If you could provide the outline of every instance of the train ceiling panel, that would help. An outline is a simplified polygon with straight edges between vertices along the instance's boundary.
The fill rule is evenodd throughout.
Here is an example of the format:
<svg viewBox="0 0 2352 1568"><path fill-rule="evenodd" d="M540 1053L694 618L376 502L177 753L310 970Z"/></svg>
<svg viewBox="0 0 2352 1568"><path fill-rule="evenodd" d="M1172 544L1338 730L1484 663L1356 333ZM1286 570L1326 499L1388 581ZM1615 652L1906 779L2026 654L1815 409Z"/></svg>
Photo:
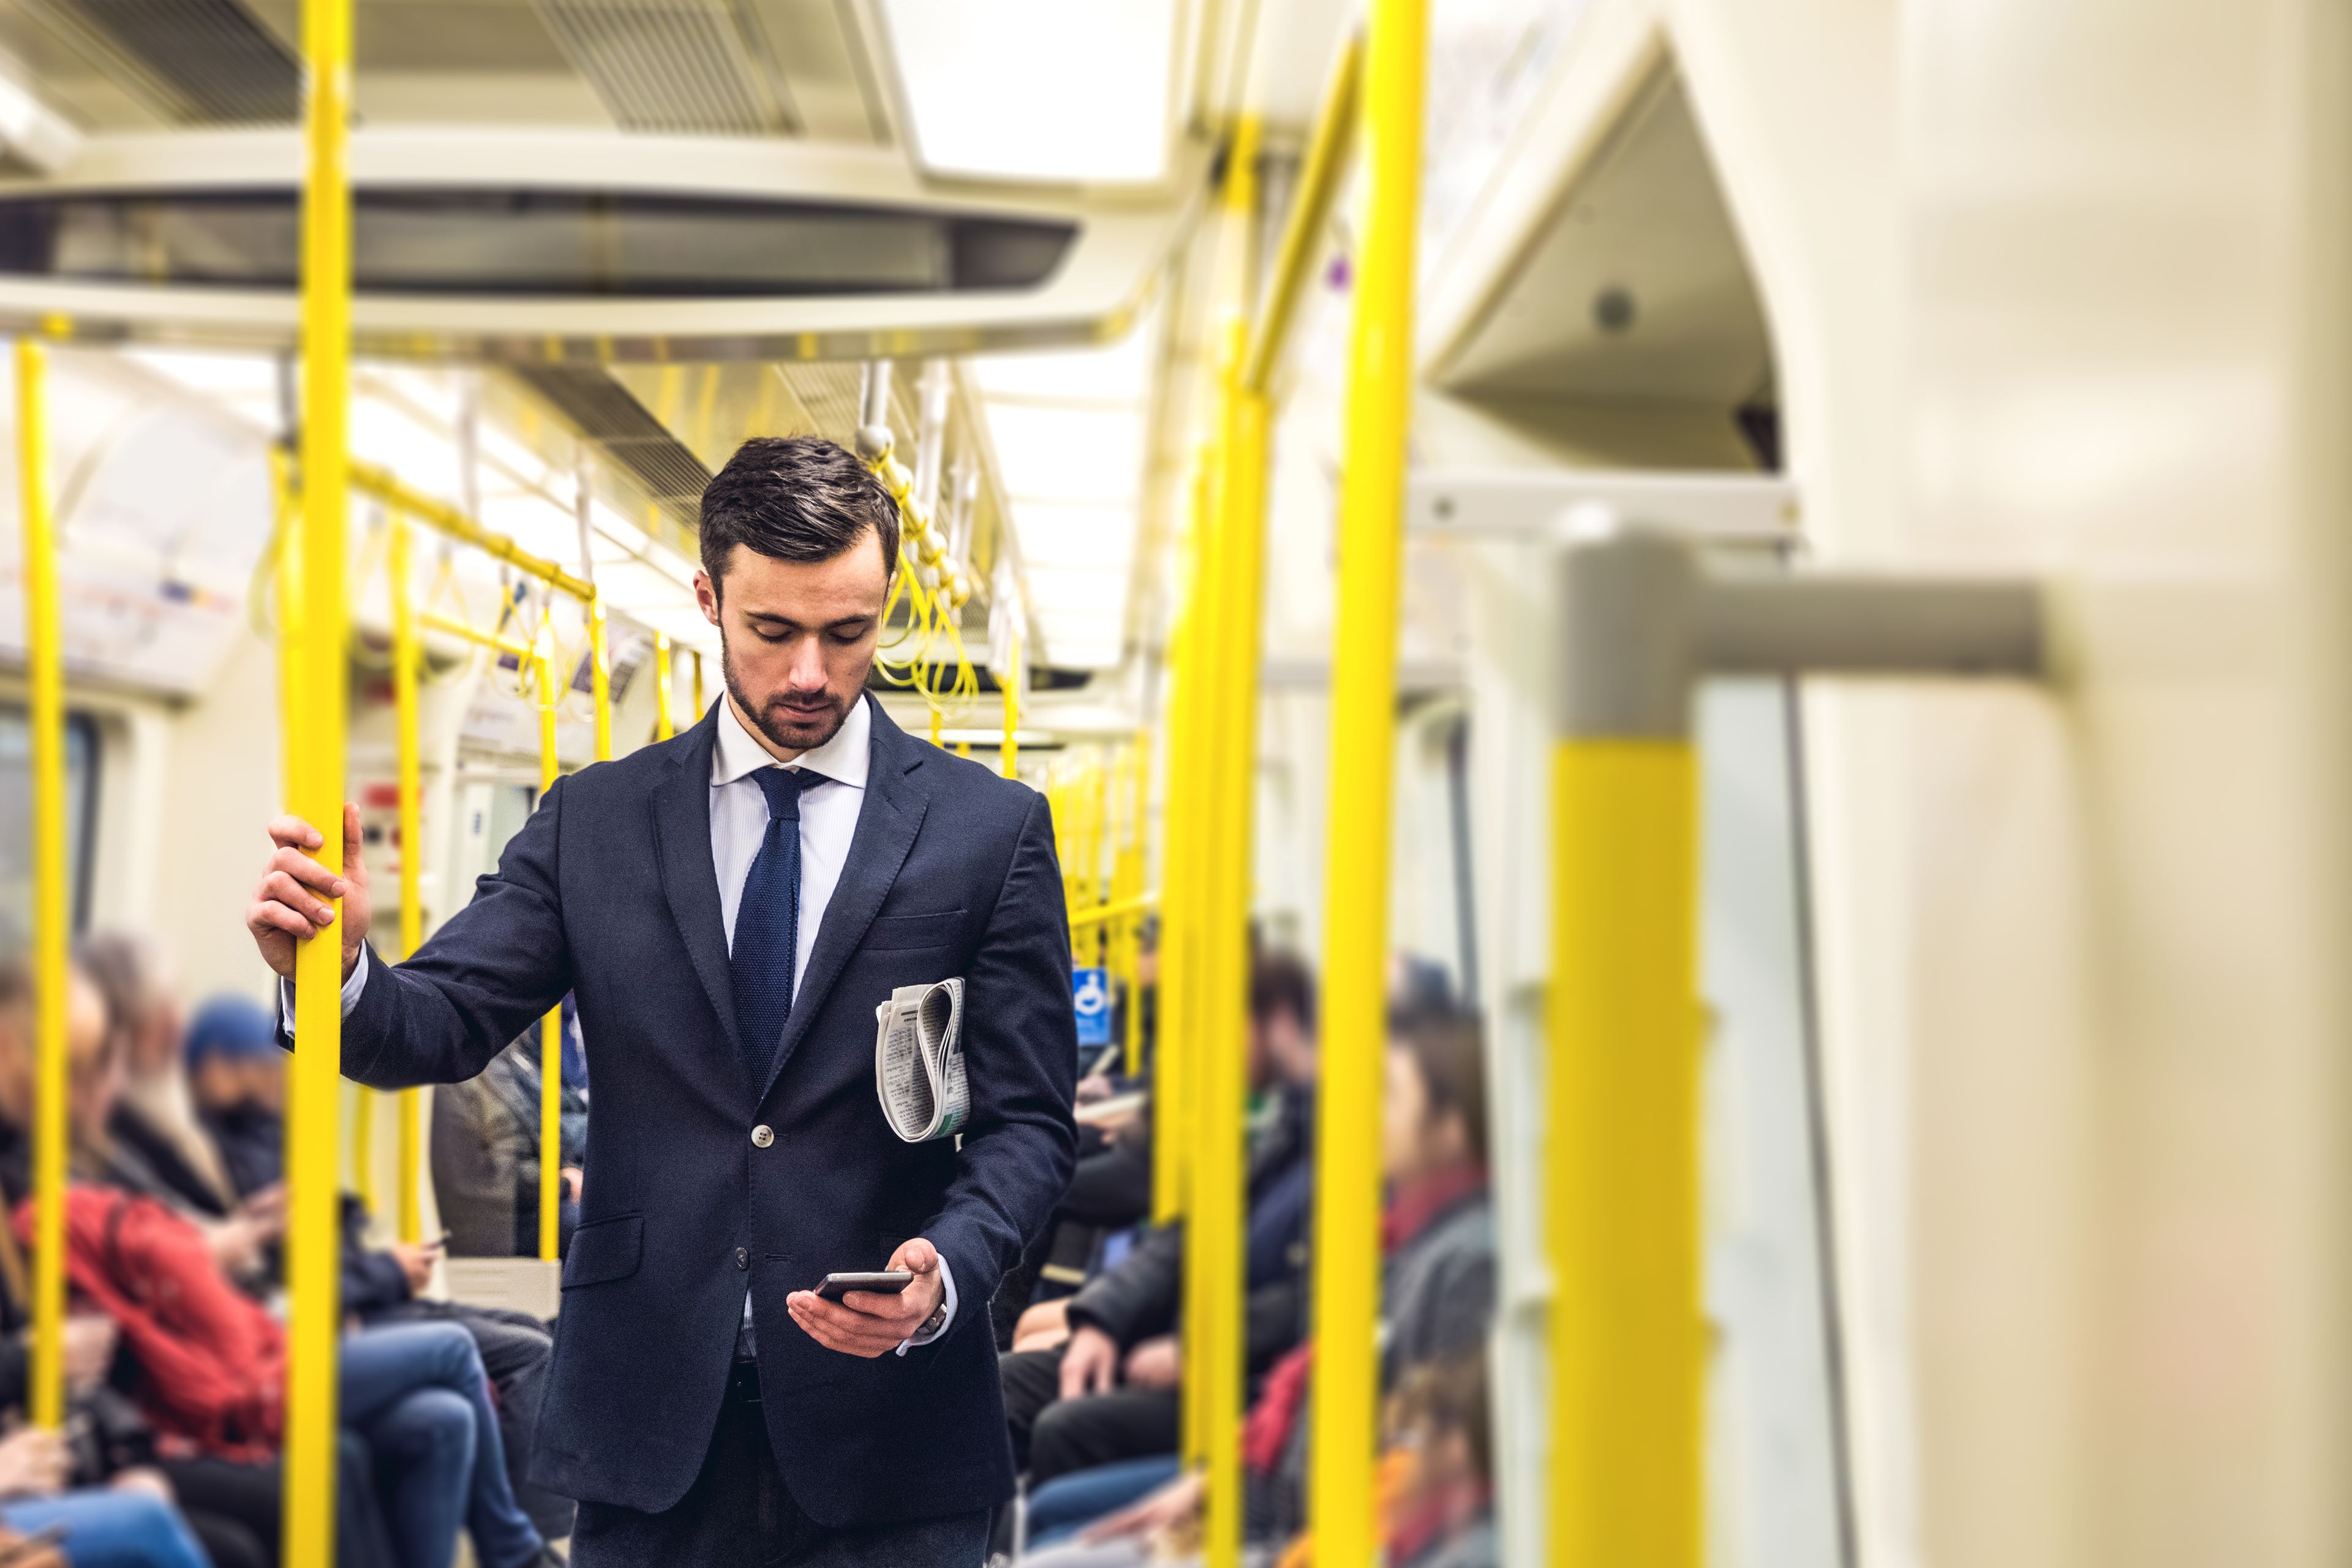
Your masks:
<svg viewBox="0 0 2352 1568"><path fill-rule="evenodd" d="M1747 261L1679 76L1668 68L1658 71L1634 96L1557 204L1440 353L1431 375L1444 389L1465 397L1605 399L1735 407L1770 395L1773 371L1769 332Z"/></svg>
<svg viewBox="0 0 2352 1568"><path fill-rule="evenodd" d="M570 61L625 129L738 135L789 135L801 129L763 29L741 8L724 0L540 0L537 8Z"/></svg>
<svg viewBox="0 0 2352 1568"><path fill-rule="evenodd" d="M359 0L356 8L356 109L365 123L535 123L762 137L809 137L867 143L887 140L891 110L855 14L828 0ZM88 131L291 122L299 109L299 0L0 0L0 36L58 109Z"/></svg>
<svg viewBox="0 0 2352 1568"><path fill-rule="evenodd" d="M682 552L692 553L702 488L745 438L761 435L815 434L848 445L855 440L860 404L861 365L831 363L770 364L730 363L514 367L510 384L529 404L493 403L501 421L524 431L545 460L561 464L572 441L585 442L596 457L595 485L604 502ZM950 398L943 442L942 477L967 476L962 496L944 492L939 509L959 522L960 552L981 591L966 616L975 632L984 622L986 594L1003 540L995 458L971 395L960 388ZM905 362L894 374L891 420L900 461L915 468L921 426L919 362ZM540 408L555 416L551 426L526 409Z"/></svg>

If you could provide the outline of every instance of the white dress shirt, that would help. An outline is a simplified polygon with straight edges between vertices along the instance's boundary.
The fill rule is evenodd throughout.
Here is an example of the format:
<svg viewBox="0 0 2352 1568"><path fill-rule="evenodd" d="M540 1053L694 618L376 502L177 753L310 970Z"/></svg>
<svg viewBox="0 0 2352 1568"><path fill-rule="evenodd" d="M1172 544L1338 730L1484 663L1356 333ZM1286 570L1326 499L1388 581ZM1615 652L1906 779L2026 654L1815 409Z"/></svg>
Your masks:
<svg viewBox="0 0 2352 1568"><path fill-rule="evenodd" d="M801 884L794 961L795 996L803 977L825 912L847 861L868 778L871 751L871 709L861 698L831 740L782 763L746 730L724 697L719 706L709 791L710 847L730 954L743 889L763 842L770 815L766 796L751 775L763 767L805 768L835 782L802 795L799 826ZM902 1343L898 1353L945 1333L956 1314L958 1295L944 1256L940 1258L945 1314L937 1330ZM350 1014L367 979L368 957L363 944L352 973L341 990L341 1011ZM282 987L281 1004L287 1034L293 1033L292 994L289 984ZM744 1318L750 1323L752 1304L747 1293Z"/></svg>

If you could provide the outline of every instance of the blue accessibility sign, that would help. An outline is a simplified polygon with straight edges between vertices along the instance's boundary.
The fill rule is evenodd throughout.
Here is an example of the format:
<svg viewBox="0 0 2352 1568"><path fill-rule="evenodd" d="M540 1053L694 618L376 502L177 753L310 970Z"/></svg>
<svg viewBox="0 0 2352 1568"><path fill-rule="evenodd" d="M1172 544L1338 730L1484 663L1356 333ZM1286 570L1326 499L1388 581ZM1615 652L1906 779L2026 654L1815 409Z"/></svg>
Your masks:
<svg viewBox="0 0 2352 1568"><path fill-rule="evenodd" d="M1073 1002L1076 1023L1077 1043L1082 1047L1104 1047L1111 1044L1112 995L1108 969L1101 967L1081 967L1073 971Z"/></svg>

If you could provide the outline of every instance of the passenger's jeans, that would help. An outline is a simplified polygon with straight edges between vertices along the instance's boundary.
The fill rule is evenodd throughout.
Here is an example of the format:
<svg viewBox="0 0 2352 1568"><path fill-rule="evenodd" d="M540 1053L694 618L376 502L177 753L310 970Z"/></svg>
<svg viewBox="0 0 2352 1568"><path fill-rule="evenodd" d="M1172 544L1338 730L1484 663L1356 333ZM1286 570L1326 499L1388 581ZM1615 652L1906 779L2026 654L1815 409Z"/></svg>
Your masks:
<svg viewBox="0 0 2352 1568"><path fill-rule="evenodd" d="M47 1498L15 1500L0 1507L0 1521L20 1534L31 1535L57 1524L65 1528L58 1544L74 1568L209 1568L209 1561L173 1507L147 1493L108 1490L81 1490Z"/></svg>
<svg viewBox="0 0 2352 1568"><path fill-rule="evenodd" d="M471 1335L455 1323L420 1323L362 1331L345 1340L341 1347L341 1420L366 1438L383 1477L383 1496L394 1543L404 1568L449 1568L460 1523L470 1531L483 1568L516 1568L539 1553L543 1541L513 1498L486 1375Z"/></svg>
<svg viewBox="0 0 2352 1568"><path fill-rule="evenodd" d="M1076 1535L1086 1527L1142 1499L1181 1474L1182 1465L1175 1455L1168 1455L1122 1461L1069 1472L1044 1484L1028 1496L1025 1511L1026 1545L1033 1550L1052 1545Z"/></svg>

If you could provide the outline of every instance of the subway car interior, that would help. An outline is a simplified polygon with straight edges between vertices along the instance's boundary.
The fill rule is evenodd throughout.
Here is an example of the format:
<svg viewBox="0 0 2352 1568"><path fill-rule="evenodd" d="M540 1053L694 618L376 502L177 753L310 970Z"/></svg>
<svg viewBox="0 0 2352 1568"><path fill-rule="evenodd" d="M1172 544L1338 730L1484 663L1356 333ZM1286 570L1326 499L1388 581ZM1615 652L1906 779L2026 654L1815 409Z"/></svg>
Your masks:
<svg viewBox="0 0 2352 1568"><path fill-rule="evenodd" d="M0 1563L27 1568L509 1568L558 1562L1338 1568L2319 1568L2352 1554L2352 4L2303 0L0 0ZM862 1166L947 1195L843 1256L680 1252L691 1223L614 1182L702 1171L646 1103L732 1028L782 942L776 1099L714 1109L747 1236L823 1220L835 1185L780 1184L797 1076ZM849 660L857 786L855 833L764 771L831 748L765 727L731 563L812 582L849 559L740 543L733 475L822 469L881 551L879 613L771 637ZM654 816L575 815L677 762L723 881L728 747L762 770L725 910L576 891L685 873ZM715 1508L739 1398L767 1490L717 1553L646 1545L671 1509ZM1008 809L1052 852L978 901L894 874L980 862ZM638 1398L648 1432L690 1405L686 1499L608 1464ZM1049 1204L1003 1184L1013 1074L1035 1072ZM942 1292L918 1331L849 1354L817 1328L826 1310L892 1312ZM861 1529L918 1530L982 1502L969 1548L856 1547ZM394 1071L429 996L479 1048ZM1053 958L1007 1003L1013 904L1039 909ZM900 777L966 792L887 838ZM720 1295L730 1332L702 1344L693 1304ZM975 1433L942 1465L908 1436Z"/></svg>

